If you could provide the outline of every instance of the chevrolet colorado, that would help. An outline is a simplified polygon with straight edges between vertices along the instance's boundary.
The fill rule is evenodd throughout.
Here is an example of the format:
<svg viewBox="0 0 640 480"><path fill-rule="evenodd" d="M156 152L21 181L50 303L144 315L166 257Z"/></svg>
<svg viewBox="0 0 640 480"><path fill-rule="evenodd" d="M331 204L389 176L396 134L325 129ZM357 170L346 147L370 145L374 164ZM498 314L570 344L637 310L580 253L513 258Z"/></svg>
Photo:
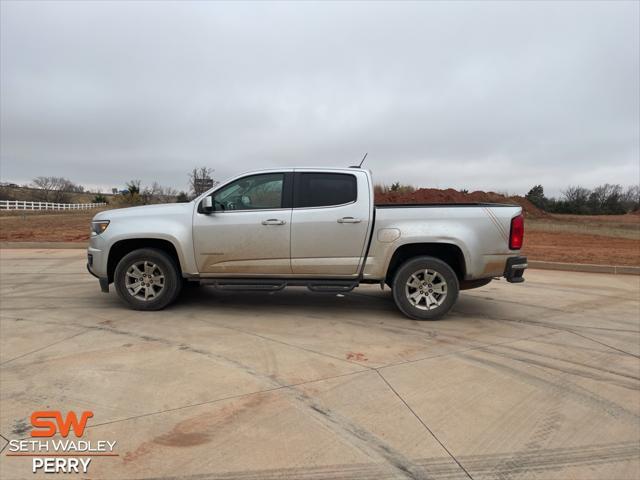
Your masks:
<svg viewBox="0 0 640 480"><path fill-rule="evenodd" d="M519 253L523 243L524 223L521 206L489 203L459 204L375 205L372 178L369 171L357 168L294 168L246 173L218 185L188 203L163 204L102 211L92 219L87 269L99 279L101 290L108 293L111 282L124 303L133 309L158 311L175 301L184 283L208 283L222 289L279 290L287 286L304 286L318 292L347 292L364 282L390 286L396 306L408 317L420 320L437 319L449 311L457 299L459 290L480 287L500 276L513 283L522 282L527 262Z"/></svg>

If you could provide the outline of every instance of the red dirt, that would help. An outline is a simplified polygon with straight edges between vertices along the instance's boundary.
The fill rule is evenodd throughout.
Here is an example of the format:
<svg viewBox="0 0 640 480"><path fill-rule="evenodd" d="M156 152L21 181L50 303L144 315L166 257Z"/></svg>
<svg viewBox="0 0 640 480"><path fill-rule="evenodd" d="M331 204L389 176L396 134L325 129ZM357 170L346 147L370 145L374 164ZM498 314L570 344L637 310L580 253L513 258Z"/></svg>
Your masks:
<svg viewBox="0 0 640 480"><path fill-rule="evenodd" d="M640 229L640 210L621 215L588 215L566 214L549 214L553 219L563 221L561 222L576 223L582 223L586 222L593 223L612 223L637 225Z"/></svg>
<svg viewBox="0 0 640 480"><path fill-rule="evenodd" d="M365 354L358 352L348 352L345 358L348 360L364 361L368 361L368 359Z"/></svg>
<svg viewBox="0 0 640 480"><path fill-rule="evenodd" d="M636 266L640 266L640 242L635 239L577 233L559 232L525 231L525 238L523 252L531 260L553 261L571 263Z"/></svg>
<svg viewBox="0 0 640 480"><path fill-rule="evenodd" d="M29 213L24 216L13 215L0 218L0 241L23 242L88 242L90 223L96 211L67 214L37 214Z"/></svg>
<svg viewBox="0 0 640 480"><path fill-rule="evenodd" d="M400 193L394 192L389 192L380 194L376 194L375 200L376 204L413 203L454 203L477 202L500 203L514 203L522 206L526 217L535 218L544 218L549 216L549 214L541 210L524 197L518 196L513 196L509 197L493 192L476 191L469 193L460 192L453 189L445 189L447 190L421 188L413 192Z"/></svg>

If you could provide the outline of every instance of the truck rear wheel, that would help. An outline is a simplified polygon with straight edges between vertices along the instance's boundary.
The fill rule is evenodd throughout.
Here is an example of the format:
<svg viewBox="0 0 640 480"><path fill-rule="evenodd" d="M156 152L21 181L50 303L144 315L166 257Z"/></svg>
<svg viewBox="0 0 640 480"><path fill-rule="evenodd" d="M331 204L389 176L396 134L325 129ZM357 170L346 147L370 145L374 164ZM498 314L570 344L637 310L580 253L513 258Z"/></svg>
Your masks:
<svg viewBox="0 0 640 480"><path fill-rule="evenodd" d="M435 320L440 318L448 312L457 300L459 289L459 283L456 274L448 264L436 258L427 256L420 256L408 260L400 266L394 277L392 289L395 302L401 312L410 318L418 320Z"/></svg>
<svg viewBox="0 0 640 480"><path fill-rule="evenodd" d="M118 263L115 270L114 279L115 288L121 300L131 308L137 310L159 310L164 308L175 300L180 292L182 285L182 281L179 275L178 268L173 258L161 250L150 248L143 248L131 252L123 257Z"/></svg>

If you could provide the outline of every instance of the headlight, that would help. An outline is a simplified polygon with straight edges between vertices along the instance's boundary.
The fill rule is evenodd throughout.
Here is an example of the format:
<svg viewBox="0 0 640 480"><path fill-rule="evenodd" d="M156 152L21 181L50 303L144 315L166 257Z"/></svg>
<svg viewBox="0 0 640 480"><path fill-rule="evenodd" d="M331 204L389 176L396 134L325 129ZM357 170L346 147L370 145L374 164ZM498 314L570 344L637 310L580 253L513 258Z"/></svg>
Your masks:
<svg viewBox="0 0 640 480"><path fill-rule="evenodd" d="M91 234L92 236L101 234L102 233L106 230L110 222L107 220L104 220L100 221L92 221L91 224Z"/></svg>

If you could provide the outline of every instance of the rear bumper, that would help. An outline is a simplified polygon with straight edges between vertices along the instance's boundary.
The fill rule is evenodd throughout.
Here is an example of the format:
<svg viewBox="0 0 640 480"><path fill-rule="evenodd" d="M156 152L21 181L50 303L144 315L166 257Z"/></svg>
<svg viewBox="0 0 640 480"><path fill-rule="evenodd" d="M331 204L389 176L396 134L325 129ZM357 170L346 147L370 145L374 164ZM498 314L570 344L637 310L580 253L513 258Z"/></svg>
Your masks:
<svg viewBox="0 0 640 480"><path fill-rule="evenodd" d="M517 257L512 257L508 259L505 267L504 276L508 282L513 283L520 283L525 281L523 275L525 270L528 266L526 257L519 256Z"/></svg>

